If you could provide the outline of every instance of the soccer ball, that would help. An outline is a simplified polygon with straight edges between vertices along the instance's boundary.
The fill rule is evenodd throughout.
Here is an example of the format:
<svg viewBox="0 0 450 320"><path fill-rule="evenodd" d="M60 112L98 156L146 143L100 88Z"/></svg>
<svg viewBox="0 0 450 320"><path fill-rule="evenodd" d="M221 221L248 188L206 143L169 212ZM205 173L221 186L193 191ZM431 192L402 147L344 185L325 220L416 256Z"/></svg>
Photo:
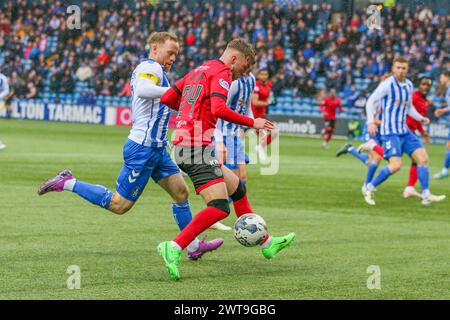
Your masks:
<svg viewBox="0 0 450 320"><path fill-rule="evenodd" d="M234 235L237 241L244 246L248 247L252 247L258 245L263 241L267 234L267 229L266 224L263 218L256 214L245 214L238 218L234 226Z"/></svg>

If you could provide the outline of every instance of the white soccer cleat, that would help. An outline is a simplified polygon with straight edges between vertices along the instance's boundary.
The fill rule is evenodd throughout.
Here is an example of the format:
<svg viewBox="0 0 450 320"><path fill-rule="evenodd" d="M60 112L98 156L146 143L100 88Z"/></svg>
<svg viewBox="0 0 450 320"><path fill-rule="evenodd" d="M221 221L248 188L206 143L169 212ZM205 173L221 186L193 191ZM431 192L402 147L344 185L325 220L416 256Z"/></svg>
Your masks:
<svg viewBox="0 0 450 320"><path fill-rule="evenodd" d="M213 229L223 231L227 231L232 230L232 228L225 225L220 222L217 222L215 223L209 227L209 229Z"/></svg>
<svg viewBox="0 0 450 320"><path fill-rule="evenodd" d="M367 189L365 183L362 187L361 192L362 190L363 197L367 191Z"/></svg>
<svg viewBox="0 0 450 320"><path fill-rule="evenodd" d="M324 141L322 144L323 149L328 149L329 148L328 143Z"/></svg>
<svg viewBox="0 0 450 320"><path fill-rule="evenodd" d="M436 195L430 194L428 198L429 201L434 202L440 202L446 199L446 195Z"/></svg>
<svg viewBox="0 0 450 320"><path fill-rule="evenodd" d="M370 140L365 143L364 143L359 146L358 146L357 150L359 153L364 152L368 152L372 150L376 146L376 142L374 140Z"/></svg>
<svg viewBox="0 0 450 320"><path fill-rule="evenodd" d="M260 160L260 161L265 162L267 160L267 156L265 150L262 146L258 144L258 145L255 146L255 149L258 154L258 156Z"/></svg>
<svg viewBox="0 0 450 320"><path fill-rule="evenodd" d="M429 194L427 197L423 196L422 197L422 204L426 206L428 206L432 204L434 202L440 202L446 199L446 197L445 195L441 195L437 196L438 195Z"/></svg>
<svg viewBox="0 0 450 320"><path fill-rule="evenodd" d="M403 192L403 197L406 198L411 198L413 197L422 198L422 195L413 187L406 187Z"/></svg>
<svg viewBox="0 0 450 320"><path fill-rule="evenodd" d="M363 186L362 191L364 198L367 204L372 205L372 206L376 204L374 198L374 192L370 191L366 186Z"/></svg>
<svg viewBox="0 0 450 320"><path fill-rule="evenodd" d="M2 150L6 148L6 145L4 144L0 141L0 150Z"/></svg>

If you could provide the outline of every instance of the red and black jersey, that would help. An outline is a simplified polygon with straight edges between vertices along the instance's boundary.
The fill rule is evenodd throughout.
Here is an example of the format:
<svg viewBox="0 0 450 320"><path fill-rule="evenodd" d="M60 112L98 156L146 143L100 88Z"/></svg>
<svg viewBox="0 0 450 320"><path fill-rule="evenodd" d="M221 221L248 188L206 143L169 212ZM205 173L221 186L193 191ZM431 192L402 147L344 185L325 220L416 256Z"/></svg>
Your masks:
<svg viewBox="0 0 450 320"><path fill-rule="evenodd" d="M336 109L338 109L339 107L340 112L344 112L342 107L340 98L336 97L335 98L329 97L325 97L323 104L320 105L321 113L322 111L324 120L336 120Z"/></svg>
<svg viewBox="0 0 450 320"><path fill-rule="evenodd" d="M179 111L176 121L176 135L173 142L175 145L190 146L199 146L210 145L214 136L214 131L218 118L247 126L253 126L253 119L247 117L239 114L227 107L226 102L229 90L232 80L232 74L231 69L220 60L211 60L196 68L191 71L180 80L162 96L161 103Z"/></svg>
<svg viewBox="0 0 450 320"><path fill-rule="evenodd" d="M264 84L258 80L257 80L255 85L254 94L258 94L258 100L262 101L263 102L268 102L269 100L270 94L272 90L272 84L269 80ZM252 109L254 117L255 118L264 118L267 112L267 106L263 107L256 107L256 106L252 104Z"/></svg>
<svg viewBox="0 0 450 320"><path fill-rule="evenodd" d="M429 107L428 101L427 101L426 97L421 94L419 90L415 90L417 91L414 91L412 97L412 101L413 105L418 112L420 114L425 117L428 111ZM406 120L409 130L414 131L418 130L422 135L426 133L426 132L423 127L421 122L416 120L410 116L408 114Z"/></svg>

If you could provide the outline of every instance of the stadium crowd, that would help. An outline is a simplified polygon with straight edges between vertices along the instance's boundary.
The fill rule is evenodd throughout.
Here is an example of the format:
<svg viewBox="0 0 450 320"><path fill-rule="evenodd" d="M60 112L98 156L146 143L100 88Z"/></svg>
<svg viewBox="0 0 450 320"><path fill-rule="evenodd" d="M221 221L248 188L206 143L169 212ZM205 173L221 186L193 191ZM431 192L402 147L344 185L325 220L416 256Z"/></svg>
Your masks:
<svg viewBox="0 0 450 320"><path fill-rule="evenodd" d="M68 15L62 1L39 0L29 3L25 0L7 1L0 7L0 71L9 76L12 90L17 98L38 98L46 85L55 93L72 93L77 82L87 82L89 90L81 94L82 102L88 103L97 95L129 96L130 92L129 78L131 71L140 60L148 55L147 39L151 32L164 30L176 33L182 40L183 45L171 75L172 79L179 78L194 66L208 59L215 58L231 38L240 36L252 41L258 52L257 68L267 68L274 83L273 90L276 95L286 88L294 89L297 96L313 96L317 93L316 78L326 77L326 87L333 87L346 96L357 96L358 92L354 85L354 77L360 77L376 82L382 74L390 70L390 62L397 53L410 58L411 74L426 73L434 78L445 68L449 68L450 37L449 16L438 16L426 7L418 7L413 10L402 8L384 8L382 12L383 30L369 30L366 24L367 12L356 12L353 16L345 19L331 11L331 5L324 2L318 6L292 2L286 5L256 2L248 5L222 1L215 4L197 2L193 7L189 7L186 1L166 2L153 6L146 1L136 1L134 6L129 6L121 1L112 0L107 9L100 9L96 3L83 2L81 9L81 29L71 29L67 23Z"/></svg>

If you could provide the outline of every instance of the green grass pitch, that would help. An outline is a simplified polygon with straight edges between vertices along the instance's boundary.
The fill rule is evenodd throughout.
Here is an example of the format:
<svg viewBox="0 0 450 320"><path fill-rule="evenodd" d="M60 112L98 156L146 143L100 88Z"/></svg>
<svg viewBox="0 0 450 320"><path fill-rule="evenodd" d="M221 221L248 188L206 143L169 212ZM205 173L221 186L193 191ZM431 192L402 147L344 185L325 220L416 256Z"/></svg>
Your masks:
<svg viewBox="0 0 450 320"><path fill-rule="evenodd" d="M121 217L94 206L70 192L52 193L39 198L36 193L38 186L61 169L70 167L78 179L113 188L122 163L122 146L129 128L27 121L0 120L0 136L9 148L0 152L0 299L448 299L450 290L449 264L450 201L423 208L418 200L402 199L401 192L407 177L409 160L405 158L405 168L378 189L376 207L367 207L359 191L366 171L360 162L348 156L336 159L335 152L344 141L332 141L330 150L322 150L320 140L281 136L281 158L279 174L272 176L261 176L257 165L250 166L248 186L250 200L256 212L264 217L272 234L279 235L294 231L298 234L296 242L272 261L263 258L259 248L245 248L238 244L231 232L207 231L209 237L225 237L225 243L221 249L196 262L189 261L185 255L181 263L182 281L171 281L156 250L157 243L171 238L178 232L171 211L170 198L151 181L133 210ZM81 289L67 290L67 267L76 264L81 268ZM381 290L368 290L367 285L369 265L378 265L381 271ZM441 169L444 153L444 146L429 146L432 174ZM432 191L437 194L449 193L450 180L431 181ZM193 212L197 212L204 206L188 181L191 191L190 199ZM235 219L233 213L224 223L232 225Z"/></svg>

